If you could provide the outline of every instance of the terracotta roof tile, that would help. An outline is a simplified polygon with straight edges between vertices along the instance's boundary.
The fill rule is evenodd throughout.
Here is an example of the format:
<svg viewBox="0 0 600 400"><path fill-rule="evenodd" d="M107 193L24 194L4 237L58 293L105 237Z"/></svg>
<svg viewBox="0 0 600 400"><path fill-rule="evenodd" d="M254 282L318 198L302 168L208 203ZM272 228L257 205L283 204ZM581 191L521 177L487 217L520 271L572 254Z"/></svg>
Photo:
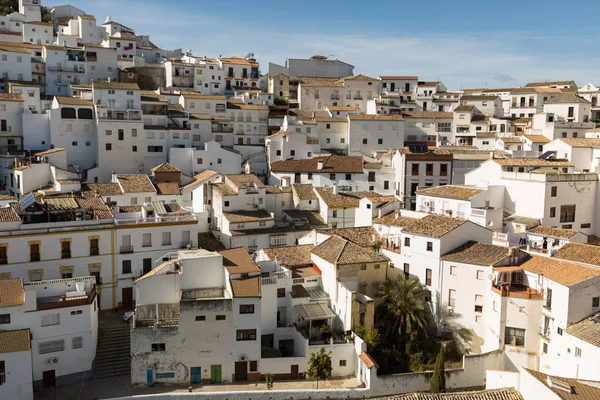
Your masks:
<svg viewBox="0 0 600 400"><path fill-rule="evenodd" d="M322 156L308 159L294 159L279 161L271 163L271 170L275 172L284 172L329 173L363 173L363 157L359 156ZM322 161L323 165L322 169L318 169L318 161Z"/></svg>
<svg viewBox="0 0 600 400"><path fill-rule="evenodd" d="M9 307L16 306L24 304L25 298L24 299L23 279L21 278L16 279L0 280L0 307Z"/></svg>
<svg viewBox="0 0 600 400"><path fill-rule="evenodd" d="M151 172L155 173L157 172L161 173L170 172L181 172L181 170L175 167L169 163L165 162L151 169Z"/></svg>
<svg viewBox="0 0 600 400"><path fill-rule="evenodd" d="M180 191L179 184L176 182L157 182L159 183L155 183L156 188L159 195L177 195L181 193Z"/></svg>
<svg viewBox="0 0 600 400"><path fill-rule="evenodd" d="M292 246L272 248L265 248L261 250L270 260L277 260L284 266L290 268L294 268L311 265L312 264L311 257L311 253L315 246L311 244L307 245Z"/></svg>
<svg viewBox="0 0 600 400"><path fill-rule="evenodd" d="M147 175L143 174L129 174L127 175L118 175L117 178L122 188L125 193L132 193L153 192L157 192L154 186Z"/></svg>
<svg viewBox="0 0 600 400"><path fill-rule="evenodd" d="M414 80L418 81L418 76L380 76L379 78L382 80Z"/></svg>
<svg viewBox="0 0 600 400"><path fill-rule="evenodd" d="M267 105L260 105L246 104L240 103L240 104L229 102L227 104L227 109L241 110L258 111L268 111L269 109Z"/></svg>
<svg viewBox="0 0 600 400"><path fill-rule="evenodd" d="M579 148L600 148L600 138L560 138L559 140L572 147Z"/></svg>
<svg viewBox="0 0 600 400"><path fill-rule="evenodd" d="M600 313L597 313L585 319L566 328L566 332L580 339L597 347L600 347Z"/></svg>
<svg viewBox="0 0 600 400"><path fill-rule="evenodd" d="M511 387L509 388L505 388L477 391L443 393L426 393L428 392L405 394L374 398L371 400L523 400L523 398L517 389Z"/></svg>
<svg viewBox="0 0 600 400"><path fill-rule="evenodd" d="M463 200L468 200L486 191L483 189L472 187L463 186L443 185L445 186L440 186L421 189L416 192L419 195L431 196L436 197Z"/></svg>
<svg viewBox="0 0 600 400"><path fill-rule="evenodd" d="M350 121L402 121L404 118L400 115L394 115L372 114L349 114L348 117Z"/></svg>
<svg viewBox="0 0 600 400"><path fill-rule="evenodd" d="M92 197L96 193L101 196L113 196L122 195L123 193L118 183L91 183L82 186L82 192L87 196L91 195Z"/></svg>
<svg viewBox="0 0 600 400"><path fill-rule="evenodd" d="M259 272L259 268L250 256L244 247L241 247L218 251L223 257L223 266L228 270L229 274L241 274Z"/></svg>
<svg viewBox="0 0 600 400"><path fill-rule="evenodd" d="M509 247L499 246L472 241L470 241L440 257L445 261L457 262L462 263L488 266L492 266L510 256L511 250Z"/></svg>
<svg viewBox="0 0 600 400"><path fill-rule="evenodd" d="M520 137L525 138L533 142L534 143L549 143L550 141L548 138L542 135L525 135Z"/></svg>
<svg viewBox="0 0 600 400"><path fill-rule="evenodd" d="M327 108L331 111L355 111L356 109L355 107L351 106L345 106L341 105L343 106L327 106Z"/></svg>
<svg viewBox="0 0 600 400"><path fill-rule="evenodd" d="M571 229L555 228L549 226L545 226L539 225L529 230L528 233L545 236L560 238L570 238L576 235L579 231Z"/></svg>
<svg viewBox="0 0 600 400"><path fill-rule="evenodd" d="M202 232L198 234L198 247L210 251L218 251L225 250L224 245L210 232Z"/></svg>
<svg viewBox="0 0 600 400"><path fill-rule="evenodd" d="M456 107L453 111L456 113L457 112L469 112L473 111L475 107L472 105L464 105Z"/></svg>
<svg viewBox="0 0 600 400"><path fill-rule="evenodd" d="M264 188L267 186L261 182L255 174L228 174L224 176L231 182L240 189L244 189L246 184L253 184L260 188Z"/></svg>
<svg viewBox="0 0 600 400"><path fill-rule="evenodd" d="M95 89L105 89L128 90L141 90L137 83L132 83L118 82L110 81L112 82L105 81L107 82L93 82L91 86Z"/></svg>
<svg viewBox="0 0 600 400"><path fill-rule="evenodd" d="M261 280L259 276L255 277L250 277L235 279L230 279L230 285L231 283L233 297L261 297Z"/></svg>
<svg viewBox="0 0 600 400"><path fill-rule="evenodd" d="M206 170L204 171L203 171L198 174L194 175L194 181L182 187L181 188L182 191L187 189L192 188L196 185L205 181L213 177L214 176L219 174L220 173L210 170Z"/></svg>
<svg viewBox="0 0 600 400"><path fill-rule="evenodd" d="M587 244L573 243L566 243L559 250L554 253L553 257L566 260L592 265L600 266L600 246Z"/></svg>
<svg viewBox="0 0 600 400"><path fill-rule="evenodd" d="M373 244L380 241L380 236L378 232L371 226L367 226L363 227L357 227L334 229L322 231L318 232L331 236L338 236L342 238L350 241L362 247L371 248Z"/></svg>
<svg viewBox="0 0 600 400"><path fill-rule="evenodd" d="M80 208L92 211L95 219L110 219L115 218L111 210L104 202L101 197L75 197L74 199Z"/></svg>
<svg viewBox="0 0 600 400"><path fill-rule="evenodd" d="M430 214L421 219L417 220L413 223L406 227L405 226L404 232L432 237L441 237L469 221L465 219L448 217L440 215Z"/></svg>
<svg viewBox="0 0 600 400"><path fill-rule="evenodd" d="M0 101L11 101L22 102L24 101L21 95L16 93L0 93Z"/></svg>
<svg viewBox="0 0 600 400"><path fill-rule="evenodd" d="M525 87L535 87L552 86L556 86L571 85L576 83L572 80L565 80L561 81L556 81L536 82L530 82L525 85Z"/></svg>
<svg viewBox="0 0 600 400"><path fill-rule="evenodd" d="M217 190L220 191L223 196L236 196L237 192L228 185L225 183L212 183L212 187Z"/></svg>
<svg viewBox="0 0 600 400"><path fill-rule="evenodd" d="M536 158L511 158L507 159L493 159L494 162L502 166L520 166L543 167L571 167L574 165L570 162L565 160L548 160Z"/></svg>
<svg viewBox="0 0 600 400"><path fill-rule="evenodd" d="M307 220L310 227L321 227L327 225L322 217L318 211L306 210L298 210L294 209L292 210L285 210L283 211L287 216L293 220Z"/></svg>
<svg viewBox="0 0 600 400"><path fill-rule="evenodd" d="M311 184L293 184L292 187L293 192L299 199L300 200L315 200L318 198L317 197L313 189L313 185Z"/></svg>
<svg viewBox="0 0 600 400"><path fill-rule="evenodd" d="M31 336L29 328L25 329L15 330L0 330L0 354L5 353L28 351L31 349Z"/></svg>
<svg viewBox="0 0 600 400"><path fill-rule="evenodd" d="M555 399L568 400L595 400L600 399L600 387L597 381L593 381L589 383L585 381L568 378L552 376L536 371L525 368L523 369L531 375L555 394ZM561 386L566 386L570 388L571 392L558 388L551 388L548 383L548 378Z"/></svg>
<svg viewBox="0 0 600 400"><path fill-rule="evenodd" d="M55 96L55 98L59 104L64 105L90 106L93 106L94 104L92 100L88 100L76 97L60 96Z"/></svg>
<svg viewBox="0 0 600 400"><path fill-rule="evenodd" d="M392 212L382 217L373 219L373 224L380 224L388 226L396 226L405 227L413 223L419 219L416 218L403 216L398 212Z"/></svg>
<svg viewBox="0 0 600 400"><path fill-rule="evenodd" d="M226 100L225 96L223 95L213 95L198 93L199 92L182 91L181 94L184 98L189 99L195 99L216 100Z"/></svg>
<svg viewBox="0 0 600 400"><path fill-rule="evenodd" d="M519 266L524 270L539 274L543 274L545 278L549 279L557 283L568 287L590 279L595 278L600 276L600 269L554 258L550 258L541 256L533 256Z"/></svg>
<svg viewBox="0 0 600 400"><path fill-rule="evenodd" d="M365 352L363 352L359 355L359 359L362 361L366 368L371 369L376 366L376 364L374 360Z"/></svg>
<svg viewBox="0 0 600 400"><path fill-rule="evenodd" d="M14 222L21 221L21 219L14 209L13 207L2 207L4 208L0 208L0 222Z"/></svg>
<svg viewBox="0 0 600 400"><path fill-rule="evenodd" d="M268 221L272 221L273 217L269 213L264 210L250 211L243 211L239 211L227 212L223 212L223 217L231 223L242 223L249 222Z"/></svg>
<svg viewBox="0 0 600 400"><path fill-rule="evenodd" d="M341 264L354 264L378 262L386 262L390 260L382 254L369 250L339 236L332 236L311 250L313 254L334 265Z"/></svg>
<svg viewBox="0 0 600 400"><path fill-rule="evenodd" d="M406 118L416 118L437 119L453 119L453 112L444 112L422 111L416 111L414 112L403 112L402 115Z"/></svg>

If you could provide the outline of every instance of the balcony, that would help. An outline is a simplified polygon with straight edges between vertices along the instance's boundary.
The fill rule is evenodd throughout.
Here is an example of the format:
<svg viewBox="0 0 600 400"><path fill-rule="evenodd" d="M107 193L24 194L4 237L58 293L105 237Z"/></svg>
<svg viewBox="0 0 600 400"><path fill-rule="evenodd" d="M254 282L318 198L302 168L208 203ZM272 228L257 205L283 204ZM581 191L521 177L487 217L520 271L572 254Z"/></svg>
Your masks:
<svg viewBox="0 0 600 400"><path fill-rule="evenodd" d="M354 98L354 100L361 100L363 99L362 95L355 95Z"/></svg>
<svg viewBox="0 0 600 400"><path fill-rule="evenodd" d="M109 110L105 113L98 113L97 116L98 120L107 120L128 121L142 121L142 116L140 111L133 112L126 110Z"/></svg>
<svg viewBox="0 0 600 400"><path fill-rule="evenodd" d="M30 262L37 262L41 260L41 256L40 253L31 253L30 256Z"/></svg>
<svg viewBox="0 0 600 400"><path fill-rule="evenodd" d="M48 71L64 72L75 73L85 73L85 68L83 67L76 67L78 68L63 66L47 66Z"/></svg>
<svg viewBox="0 0 600 400"><path fill-rule="evenodd" d="M96 286L94 285L93 289L87 294L80 296L69 297L65 295L40 298L37 299L36 307L37 311L68 307L78 306L82 306L90 304L95 300L96 294Z"/></svg>
<svg viewBox="0 0 600 400"><path fill-rule="evenodd" d="M543 300L543 293L532 288L522 285L511 285L505 284L500 286L492 286L492 291L504 297L509 297L525 299L534 300Z"/></svg>
<svg viewBox="0 0 600 400"><path fill-rule="evenodd" d="M134 247L132 246L120 246L120 254L129 254L134 252Z"/></svg>
<svg viewBox="0 0 600 400"><path fill-rule="evenodd" d="M63 259L67 259L71 258L71 251L69 250L63 250L61 253L61 258Z"/></svg>
<svg viewBox="0 0 600 400"><path fill-rule="evenodd" d="M267 285L276 284L278 279L286 279L291 278L291 272L289 271L278 271L274 272L264 273L262 275L261 282L263 285Z"/></svg>
<svg viewBox="0 0 600 400"><path fill-rule="evenodd" d="M90 256L98 256L99 254L99 248L95 247L91 247L93 248L90 248Z"/></svg>
<svg viewBox="0 0 600 400"><path fill-rule="evenodd" d="M330 96L331 100L338 100L340 99L340 95L338 94L333 94Z"/></svg>
<svg viewBox="0 0 600 400"><path fill-rule="evenodd" d="M545 339L546 341L550 341L551 330L550 327L545 327L547 328L540 328L539 332L541 337Z"/></svg>

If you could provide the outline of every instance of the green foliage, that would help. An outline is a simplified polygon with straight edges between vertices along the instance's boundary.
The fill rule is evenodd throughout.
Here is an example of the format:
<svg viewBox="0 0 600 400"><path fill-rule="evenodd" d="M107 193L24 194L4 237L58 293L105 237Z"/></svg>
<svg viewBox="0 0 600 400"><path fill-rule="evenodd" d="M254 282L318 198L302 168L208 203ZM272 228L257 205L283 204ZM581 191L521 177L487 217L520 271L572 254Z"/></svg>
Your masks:
<svg viewBox="0 0 600 400"><path fill-rule="evenodd" d="M363 325L359 325L355 327L354 331L357 336L364 340L366 336L367 332L365 326Z"/></svg>
<svg viewBox="0 0 600 400"><path fill-rule="evenodd" d="M19 12L18 0L0 0L0 14L9 14L13 12ZM44 6L40 7L41 12L42 22L51 22L51 17L50 10Z"/></svg>
<svg viewBox="0 0 600 400"><path fill-rule="evenodd" d="M393 335L397 335L401 338L414 332L419 331L425 332L429 321L429 308L427 300L430 296L430 291L415 278L406 279L404 275L400 274L395 280L389 280L385 283L383 300L385 301L385 308L382 316L386 329L383 333L383 336L389 337Z"/></svg>
<svg viewBox="0 0 600 400"><path fill-rule="evenodd" d="M368 348L369 349L373 349L379 346L379 345L381 341L381 336L377 328L367 333L364 339L367 344Z"/></svg>
<svg viewBox="0 0 600 400"><path fill-rule="evenodd" d="M41 16L42 22L51 22L51 15L50 11L47 7L43 6L40 7L41 12Z"/></svg>
<svg viewBox="0 0 600 400"><path fill-rule="evenodd" d="M274 374L272 373L265 373L265 379L266 385L268 390L271 390L273 388Z"/></svg>
<svg viewBox="0 0 600 400"><path fill-rule="evenodd" d="M287 105L288 103L288 102L285 98L280 96L281 97L277 97L274 99L274 103L276 106Z"/></svg>
<svg viewBox="0 0 600 400"><path fill-rule="evenodd" d="M441 393L445 392L445 379L444 356L444 350L441 346L436 361L434 371L430 383L430 393Z"/></svg>
<svg viewBox="0 0 600 400"><path fill-rule="evenodd" d="M307 373L308 377L312 379L323 380L327 380L331 375L332 367L331 356L331 352L326 352L324 347L319 352L310 354ZM318 382L317 387L318 389Z"/></svg>

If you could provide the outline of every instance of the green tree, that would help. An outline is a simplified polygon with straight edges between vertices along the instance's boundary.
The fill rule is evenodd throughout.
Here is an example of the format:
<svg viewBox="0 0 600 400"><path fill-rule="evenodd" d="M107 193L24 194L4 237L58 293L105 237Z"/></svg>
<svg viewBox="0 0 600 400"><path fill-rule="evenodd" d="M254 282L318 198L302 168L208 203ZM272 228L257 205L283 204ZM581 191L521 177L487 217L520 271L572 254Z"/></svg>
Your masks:
<svg viewBox="0 0 600 400"><path fill-rule="evenodd" d="M429 290L415 278L406 279L402 273L394 280L390 280L386 281L384 289L384 305L381 326L385 327L384 336L388 338L397 335L401 338L416 331L426 331L430 315L428 301L430 294Z"/></svg>
<svg viewBox="0 0 600 400"><path fill-rule="evenodd" d="M318 388L319 380L327 380L331 375L332 367L331 356L331 352L326 353L325 348L321 348L319 352L310 354L307 374L309 378L313 379L317 379L317 390Z"/></svg>
<svg viewBox="0 0 600 400"><path fill-rule="evenodd" d="M436 361L433 374L430 383L430 393L441 393L445 392L445 379L444 356L444 350L443 345L439 351Z"/></svg>
<svg viewBox="0 0 600 400"><path fill-rule="evenodd" d="M436 302L435 323L443 340L450 341L452 349L458 357L468 353L469 349L469 344L474 338L473 332L462 325L458 321L462 315L450 310L447 304L444 303L438 298Z"/></svg>
<svg viewBox="0 0 600 400"><path fill-rule="evenodd" d="M266 385L268 390L271 390L273 386L274 376L274 374L272 373L265 373L265 379Z"/></svg>
<svg viewBox="0 0 600 400"><path fill-rule="evenodd" d="M0 13L5 14L9 14L13 12L19 12L18 0L0 0ZM51 15L49 9L44 6L40 6L42 21L45 22L51 22Z"/></svg>

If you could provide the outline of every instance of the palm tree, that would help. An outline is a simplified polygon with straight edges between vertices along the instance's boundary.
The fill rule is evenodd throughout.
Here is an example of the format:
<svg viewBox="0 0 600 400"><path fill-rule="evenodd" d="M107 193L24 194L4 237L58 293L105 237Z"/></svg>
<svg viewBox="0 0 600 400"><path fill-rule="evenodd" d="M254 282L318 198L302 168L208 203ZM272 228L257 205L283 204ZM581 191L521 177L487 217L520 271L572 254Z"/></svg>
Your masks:
<svg viewBox="0 0 600 400"><path fill-rule="evenodd" d="M413 278L406 279L402 273L394 280L390 280L386 281L384 289L384 304L381 325L385 327L385 336L390 337L390 334L395 333L401 336L405 334L410 334L419 330L425 332L429 319L429 311L428 300L430 297L430 293L428 289L420 283L419 279Z"/></svg>
<svg viewBox="0 0 600 400"><path fill-rule="evenodd" d="M473 332L462 325L458 321L462 315L453 311L438 297L436 301L435 313L434 316L436 325L438 329L438 333L443 337L450 340L461 355L468 354L469 350L469 343L475 338Z"/></svg>

